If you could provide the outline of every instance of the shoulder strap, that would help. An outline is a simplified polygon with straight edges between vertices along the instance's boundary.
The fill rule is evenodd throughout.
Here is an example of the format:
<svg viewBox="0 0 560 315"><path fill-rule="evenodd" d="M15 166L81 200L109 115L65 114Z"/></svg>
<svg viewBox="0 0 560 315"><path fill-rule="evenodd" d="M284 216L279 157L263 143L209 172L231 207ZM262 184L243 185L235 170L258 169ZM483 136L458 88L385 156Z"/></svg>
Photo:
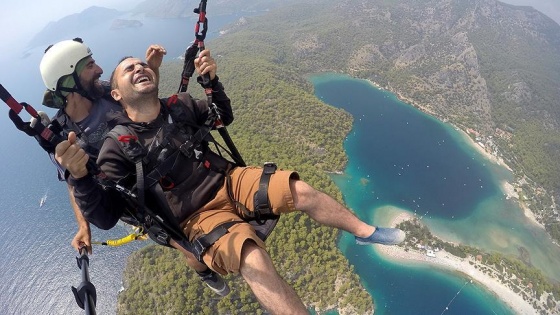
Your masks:
<svg viewBox="0 0 560 315"><path fill-rule="evenodd" d="M214 141L209 132L214 128L217 117L209 108L208 113L208 117L202 126L192 119L189 119L189 114L187 111L187 106L193 102L188 93L178 93L180 94L175 94L165 100L166 108L174 124L178 124L181 128L186 126L191 127L197 130L202 130L200 135L196 137L201 141L205 140L210 141ZM192 108L196 115L203 114L198 112L198 107L193 105ZM210 139L206 137L210 135Z"/></svg>
<svg viewBox="0 0 560 315"><path fill-rule="evenodd" d="M71 131L75 132L78 140L78 144L83 148L87 148L87 153L92 156L98 157L99 149L89 145L89 141L79 126L69 118L69 116L61 108L55 115L52 119L50 129L55 130L66 138L69 132Z"/></svg>
<svg viewBox="0 0 560 315"><path fill-rule="evenodd" d="M136 168L136 196L137 194L139 220L144 222L145 214L145 196L144 177L142 159L145 154L144 149L138 141L137 135L129 128L123 125L117 125L108 133L106 137L109 137L115 140L127 158L135 164Z"/></svg>
<svg viewBox="0 0 560 315"><path fill-rule="evenodd" d="M138 138L136 134L131 129L124 125L116 125L112 130L107 133L106 138L110 137L118 143L120 148L125 154L129 160L135 163L139 160L142 160L146 153L142 145L138 142Z"/></svg>

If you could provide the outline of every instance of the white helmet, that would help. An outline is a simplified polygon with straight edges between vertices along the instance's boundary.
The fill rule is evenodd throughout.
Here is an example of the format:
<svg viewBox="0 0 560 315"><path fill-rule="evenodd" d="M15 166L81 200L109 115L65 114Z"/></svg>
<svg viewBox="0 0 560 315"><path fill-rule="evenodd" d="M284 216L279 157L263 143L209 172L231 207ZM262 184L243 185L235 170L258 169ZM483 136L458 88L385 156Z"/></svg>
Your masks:
<svg viewBox="0 0 560 315"><path fill-rule="evenodd" d="M62 41L50 46L45 50L45 54L42 59L40 65L40 70L43 81L49 91L56 91L59 79L74 72L79 61L92 55L90 48L85 45L80 38L74 38L76 39Z"/></svg>

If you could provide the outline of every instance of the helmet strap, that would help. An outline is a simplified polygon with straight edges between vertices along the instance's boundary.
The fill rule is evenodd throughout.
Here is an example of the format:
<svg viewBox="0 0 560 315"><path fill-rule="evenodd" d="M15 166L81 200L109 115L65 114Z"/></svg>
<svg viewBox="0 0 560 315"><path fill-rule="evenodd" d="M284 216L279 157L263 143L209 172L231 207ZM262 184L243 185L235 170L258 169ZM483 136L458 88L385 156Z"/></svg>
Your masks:
<svg viewBox="0 0 560 315"><path fill-rule="evenodd" d="M72 72L72 80L67 79L62 82L66 83L59 83L59 84L55 92L56 95L66 100L66 96L70 93L76 93L84 97L93 102L93 99L83 87L80 82L80 79L76 72ZM72 84L72 87L67 86Z"/></svg>
<svg viewBox="0 0 560 315"><path fill-rule="evenodd" d="M72 73L76 86L74 93L75 92L88 99L93 102L94 100L87 92L83 87L80 82L80 79L76 71L74 71L73 74Z"/></svg>

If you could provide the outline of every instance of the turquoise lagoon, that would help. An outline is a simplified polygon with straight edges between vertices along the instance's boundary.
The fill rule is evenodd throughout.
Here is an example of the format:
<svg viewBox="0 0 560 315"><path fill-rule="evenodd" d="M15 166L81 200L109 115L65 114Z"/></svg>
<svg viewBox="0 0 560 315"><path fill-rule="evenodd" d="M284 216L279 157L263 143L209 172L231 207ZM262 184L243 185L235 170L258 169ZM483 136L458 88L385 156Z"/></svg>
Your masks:
<svg viewBox="0 0 560 315"><path fill-rule="evenodd" d="M468 136L451 125L440 121L397 99L393 94L375 87L370 82L336 74L323 74L310 77L318 98L328 104L346 110L354 117L353 127L345 142L348 163L344 173L333 177L343 194L346 203L361 219L380 225L386 224L395 213L402 211L417 215L440 238L510 255L518 256L521 248L529 252L531 263L553 279L560 279L560 269L555 266L555 261L560 261L560 251L550 240L542 228L528 220L514 199L507 199L502 189L503 183L514 179L510 171L489 160L474 148ZM428 265L396 263L380 257L373 247L356 246L349 233L343 233L338 246L354 266L364 285L375 301L375 314L515 314L490 292L459 274L437 269Z"/></svg>

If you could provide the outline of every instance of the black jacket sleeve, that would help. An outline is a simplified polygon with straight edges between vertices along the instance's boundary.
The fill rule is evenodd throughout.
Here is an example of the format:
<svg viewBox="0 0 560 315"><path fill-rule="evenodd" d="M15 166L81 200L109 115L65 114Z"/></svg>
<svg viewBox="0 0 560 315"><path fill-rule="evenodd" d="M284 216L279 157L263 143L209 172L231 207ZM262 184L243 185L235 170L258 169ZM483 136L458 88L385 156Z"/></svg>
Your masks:
<svg viewBox="0 0 560 315"><path fill-rule="evenodd" d="M188 92L177 94L189 112L191 114L186 116L187 124L199 125L200 126L205 124L209 114L209 105L206 99L197 99L191 96ZM234 119L230 100L224 91L223 86L219 81L217 75L212 81L212 102L216 105L222 121L224 125L229 125Z"/></svg>
<svg viewBox="0 0 560 315"><path fill-rule="evenodd" d="M79 179L75 179L70 177L68 181L70 185L74 186L74 194L76 201L87 221L102 229L109 229L114 227L126 209L131 207L122 194L114 189L101 187L93 176L89 175ZM120 184L122 184L123 180L129 173L130 166L119 147L112 138L107 138L99 154L98 164L104 174L108 179Z"/></svg>
<svg viewBox="0 0 560 315"><path fill-rule="evenodd" d="M215 103L219 110L222 121L226 126L232 123L234 118L231 105L231 101L225 92L222 84L219 79L217 75L211 82L212 88L212 98L214 103Z"/></svg>
<svg viewBox="0 0 560 315"><path fill-rule="evenodd" d="M101 187L93 176L89 175L79 179L74 179L71 175L68 180L68 183L74 187L74 197L86 220L100 229L108 230L115 226L122 214L122 209L124 208L113 207L117 202L113 201L119 199L120 197L119 193L111 189L105 189Z"/></svg>

